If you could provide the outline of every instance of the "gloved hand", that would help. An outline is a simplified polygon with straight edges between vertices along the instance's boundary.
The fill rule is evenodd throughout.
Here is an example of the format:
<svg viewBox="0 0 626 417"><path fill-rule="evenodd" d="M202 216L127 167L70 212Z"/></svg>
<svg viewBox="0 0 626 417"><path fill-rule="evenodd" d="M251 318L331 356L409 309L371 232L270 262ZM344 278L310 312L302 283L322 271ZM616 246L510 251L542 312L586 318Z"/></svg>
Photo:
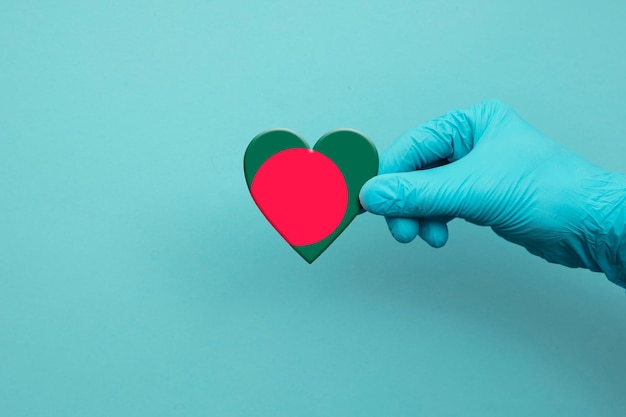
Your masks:
<svg viewBox="0 0 626 417"><path fill-rule="evenodd" d="M626 174L607 171L591 163L548 138L532 127L508 106L497 100L489 100L466 109L455 111L430 121L403 134L380 157L379 175L366 183L360 193L361 204L366 210L386 217L391 234L400 242L410 242L418 235L434 247L444 246L448 238L447 222L457 216L478 225L489 226L500 236L551 262L573 267L584 267L594 271L603 271L611 281L626 287Z"/></svg>

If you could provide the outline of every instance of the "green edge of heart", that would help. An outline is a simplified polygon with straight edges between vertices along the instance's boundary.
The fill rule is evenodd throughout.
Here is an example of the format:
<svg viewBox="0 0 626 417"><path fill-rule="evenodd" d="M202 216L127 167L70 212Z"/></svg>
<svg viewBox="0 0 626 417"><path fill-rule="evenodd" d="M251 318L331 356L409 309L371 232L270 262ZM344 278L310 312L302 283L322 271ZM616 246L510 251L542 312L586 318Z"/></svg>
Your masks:
<svg viewBox="0 0 626 417"><path fill-rule="evenodd" d="M346 228L356 216L361 208L358 196L360 190L364 183L378 173L378 153L374 144L363 134L353 129L342 128L331 131L322 136L314 146L313 150L320 152L331 159L339 168L344 176L348 189L348 204L343 219L337 228L327 237L321 241L314 244L302 246L290 246L303 258L310 264L322 254L337 238ZM296 133L288 129L270 129L259 134L249 143L244 156L244 172L248 188L251 187L255 174L264 162L273 155L281 151L294 148L304 148L309 149L307 142Z"/></svg>

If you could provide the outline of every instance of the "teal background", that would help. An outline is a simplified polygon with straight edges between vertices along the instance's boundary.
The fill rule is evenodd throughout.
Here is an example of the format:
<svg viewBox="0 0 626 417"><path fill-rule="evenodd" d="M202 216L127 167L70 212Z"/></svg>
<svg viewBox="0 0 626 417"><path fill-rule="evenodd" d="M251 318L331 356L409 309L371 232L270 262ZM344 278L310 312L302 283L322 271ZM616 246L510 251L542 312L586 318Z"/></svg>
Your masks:
<svg viewBox="0 0 626 417"><path fill-rule="evenodd" d="M626 171L626 77L626 3L579 1L315 1L178 1L0 1L0 416L623 416L626 405L626 294L599 274L552 265L498 238L488 229L453 221L449 245L436 251L420 241L405 246L392 240L381 217L362 214L312 266L305 263L270 227L249 197L241 163L246 145L260 131L273 127L290 127L312 142L331 129L348 126L366 133L383 151L400 132L441 113L495 96L507 102L541 131L608 169Z"/></svg>

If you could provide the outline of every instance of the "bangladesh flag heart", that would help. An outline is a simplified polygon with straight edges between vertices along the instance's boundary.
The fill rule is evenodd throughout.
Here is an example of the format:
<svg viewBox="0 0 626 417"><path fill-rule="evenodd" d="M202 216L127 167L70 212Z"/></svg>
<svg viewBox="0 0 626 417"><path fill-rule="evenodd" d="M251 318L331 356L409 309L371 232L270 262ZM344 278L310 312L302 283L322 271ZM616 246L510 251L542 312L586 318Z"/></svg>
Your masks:
<svg viewBox="0 0 626 417"><path fill-rule="evenodd" d="M308 263L312 263L345 229L356 216L361 208L358 197L360 189L366 181L376 175L378 170L378 155L375 145L361 133L351 129L337 129L326 134L310 149L306 141L292 131L285 129L272 129L257 135L247 147L244 157L244 174L253 200L270 223L278 232Z"/></svg>

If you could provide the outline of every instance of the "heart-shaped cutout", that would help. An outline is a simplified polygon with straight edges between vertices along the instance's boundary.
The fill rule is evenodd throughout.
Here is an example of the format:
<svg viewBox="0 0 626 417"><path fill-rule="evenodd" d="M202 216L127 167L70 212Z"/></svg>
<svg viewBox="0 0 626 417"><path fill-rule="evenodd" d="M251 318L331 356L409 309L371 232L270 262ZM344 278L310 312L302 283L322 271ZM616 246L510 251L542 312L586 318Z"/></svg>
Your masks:
<svg viewBox="0 0 626 417"><path fill-rule="evenodd" d="M247 147L244 157L244 171L248 187L253 199L266 218L278 232L307 262L312 263L345 229L356 216L361 208L358 197L359 192L364 183L378 173L378 155L375 145L360 132L350 129L339 129L326 133L311 150L305 140L292 131L285 129L272 129L257 135Z"/></svg>

